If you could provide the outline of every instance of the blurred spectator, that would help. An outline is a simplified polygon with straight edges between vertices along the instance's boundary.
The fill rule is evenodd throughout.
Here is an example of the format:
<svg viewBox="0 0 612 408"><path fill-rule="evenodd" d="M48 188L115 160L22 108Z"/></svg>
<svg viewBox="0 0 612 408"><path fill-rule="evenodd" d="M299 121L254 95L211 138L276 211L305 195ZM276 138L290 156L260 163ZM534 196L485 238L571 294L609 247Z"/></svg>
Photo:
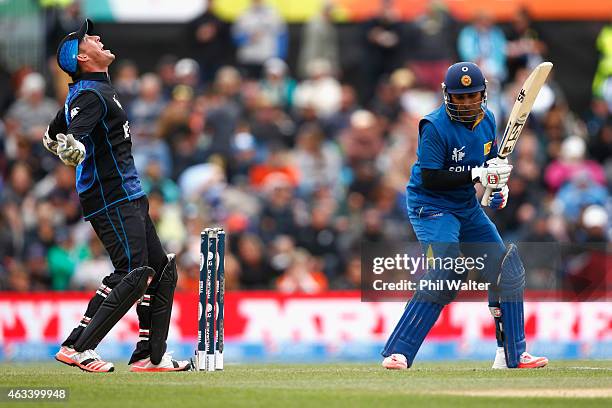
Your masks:
<svg viewBox="0 0 612 408"><path fill-rule="evenodd" d="M315 15L303 26L301 39L302 43L298 58L298 73L301 78L305 78L309 75L308 70L308 65L310 61L319 59L327 61L333 73L338 74L340 65L339 60L338 37L336 28L333 22L333 4L330 0L326 0L323 4L321 11Z"/></svg>
<svg viewBox="0 0 612 408"><path fill-rule="evenodd" d="M607 115L607 119L601 126L597 132L590 135L588 147L589 155L603 165L610 162L612 158L612 116Z"/></svg>
<svg viewBox="0 0 612 408"><path fill-rule="evenodd" d="M518 11L514 16L506 37L508 41L506 50L507 58L508 78L513 79L517 70L521 68L527 68L530 70L543 61L543 56L546 52L547 48L545 43L541 40L537 31L532 27L532 23L527 10L523 8Z"/></svg>
<svg viewBox="0 0 612 408"><path fill-rule="evenodd" d="M383 0L377 15L371 19L364 23L365 51L364 59L367 63L363 64L366 80L364 94L365 100L369 100L380 77L385 74L388 74L403 63L402 59L403 43L403 35L402 24L391 0Z"/></svg>
<svg viewBox="0 0 612 408"><path fill-rule="evenodd" d="M176 82L175 73L175 67L177 60L176 56L167 54L161 57L157 64L156 68L156 72L159 77L161 81L163 98L167 100L171 99L172 95L172 91L174 87Z"/></svg>
<svg viewBox="0 0 612 408"><path fill-rule="evenodd" d="M299 108L313 108L319 118L328 118L339 110L341 101L341 87L339 82L333 77L331 67L328 61L319 59L315 59L310 61L308 65L308 79L299 84L295 94L295 105Z"/></svg>
<svg viewBox="0 0 612 408"><path fill-rule="evenodd" d="M393 86L388 78L383 78L378 84L374 98L370 106L371 111L382 121L381 125L385 132L391 123L396 122L402 110L399 89Z"/></svg>
<svg viewBox="0 0 612 408"><path fill-rule="evenodd" d="M228 157L231 150L231 141L237 124L243 113L243 108L241 105L240 90L242 83L242 78L236 68L227 66L217 71L214 84L215 93L210 99L205 115L206 128L212 135L212 139L211 144L216 151Z"/></svg>
<svg viewBox="0 0 612 408"><path fill-rule="evenodd" d="M239 277L241 287L247 289L264 289L268 288L274 276L266 257L263 244L257 236L252 234L245 234L240 237L237 244L236 255L240 264L240 273Z"/></svg>
<svg viewBox="0 0 612 408"><path fill-rule="evenodd" d="M138 67L133 61L126 59L122 59L115 69L115 73L113 76L113 85L117 93L117 99L121 102L123 109L129 112L131 109L131 105L135 98L138 97L140 84Z"/></svg>
<svg viewBox="0 0 612 408"><path fill-rule="evenodd" d="M232 64L234 60L235 47L231 37L231 32L229 24L221 20L215 13L215 2L212 0L204 0L206 11L193 20L188 24L189 35L193 42L194 57L199 64L201 69L200 74L201 78L204 83L208 83L212 81L218 69L222 66Z"/></svg>
<svg viewBox="0 0 612 408"><path fill-rule="evenodd" d="M294 189L288 177L281 173L274 173L267 176L264 180L264 198L263 207L260 216L260 221L259 228L261 237L265 242L269 242L279 235L283 235L296 236L298 229L294 211Z"/></svg>
<svg viewBox="0 0 612 408"><path fill-rule="evenodd" d="M71 280L71 288L82 290L94 290L98 288L103 278L113 272L114 268L102 244L98 238L93 233L89 241L89 247L90 253L88 258L79 263Z"/></svg>
<svg viewBox="0 0 612 408"><path fill-rule="evenodd" d="M158 190L153 190L148 194L149 206L149 214L154 224L162 245L170 252L179 252L183 245L187 237L187 233L182 220L181 208L176 204L169 204L165 203L162 193Z"/></svg>
<svg viewBox="0 0 612 408"><path fill-rule="evenodd" d="M583 210L581 221L581 225L584 230L584 237L582 237L584 242L606 242L610 241L610 231L609 216L604 206L595 205L590 205Z"/></svg>
<svg viewBox="0 0 612 408"><path fill-rule="evenodd" d="M332 288L340 290L357 290L361 288L361 257L358 253L356 254L352 254L347 263L342 275L338 278L332 282Z"/></svg>
<svg viewBox="0 0 612 408"><path fill-rule="evenodd" d="M420 118L435 109L440 103L440 93L439 84L435 91L421 86L417 86L415 74L411 70L404 68L393 71L390 77L390 82L396 93L398 94L399 102L403 111L413 116Z"/></svg>
<svg viewBox="0 0 612 408"><path fill-rule="evenodd" d="M247 77L257 79L261 77L263 64L270 58L278 58L285 59L287 54L288 40L287 28L281 17L274 8L268 5L262 0L251 0L251 6L242 14L237 19L232 29L234 40L237 45L237 60Z"/></svg>
<svg viewBox="0 0 612 408"><path fill-rule="evenodd" d="M585 159L586 145L583 139L577 136L572 136L563 141L561 148L560 159L551 163L545 170L544 179L549 190L554 192L561 188L566 181L573 180L575 175L580 174L587 178L594 184L605 185L605 174L602 167L596 161Z"/></svg>
<svg viewBox="0 0 612 408"><path fill-rule="evenodd" d="M350 118L354 112L358 109L356 90L350 85L344 83L341 87L340 105L338 111L321 121L325 131L326 136L331 139L335 139L339 132L350 125Z"/></svg>
<svg viewBox="0 0 612 408"><path fill-rule="evenodd" d="M249 175L251 186L256 189L265 189L277 183L286 183L292 187L297 187L300 181L299 176L298 169L290 163L290 158L285 150L276 145L272 145L270 150L266 159L263 163L253 166ZM269 178L269 176L279 174L284 177ZM271 183L268 187L265 183Z"/></svg>
<svg viewBox="0 0 612 408"><path fill-rule="evenodd" d="M156 74L150 73L145 73L140 80L140 85L139 94L132 103L129 113L130 123L130 132L135 143L139 143L140 148L140 142L149 139L154 135L156 120L164 109L166 103L162 96L162 86L160 78Z"/></svg>
<svg viewBox="0 0 612 408"><path fill-rule="evenodd" d="M476 14L472 24L465 27L460 31L458 39L458 48L459 58L463 61L471 61L476 63L482 70L489 82L495 80L502 83L506 78L507 74L506 65L506 39L501 29L495 25L490 14L485 11L481 11Z"/></svg>
<svg viewBox="0 0 612 408"><path fill-rule="evenodd" d="M252 115L250 123L250 128L258 143L265 144L271 146L291 147L294 143L293 139L295 128L293 121L280 107L276 106L266 97L262 95L257 101L256 108Z"/></svg>
<svg viewBox="0 0 612 408"><path fill-rule="evenodd" d="M27 164L23 162L16 162L9 171L8 184L1 190L0 201L4 203L11 202L21 207L26 199L33 185L31 170Z"/></svg>
<svg viewBox="0 0 612 408"><path fill-rule="evenodd" d="M56 114L59 108L56 102L45 96L45 88L46 84L42 75L33 71L25 76L19 88L19 97L10 107L6 116L6 120L15 122L18 132L28 137L29 140L34 140L39 141L42 137L44 130Z"/></svg>
<svg viewBox="0 0 612 408"><path fill-rule="evenodd" d="M436 92L440 90L440 78L444 78L447 68L455 61L455 41L457 33L457 23L449 12L446 4L441 0L434 0L429 2L425 13L417 17L413 24L412 37L410 43L415 47L405 56L409 61L410 68L421 85Z"/></svg>
<svg viewBox="0 0 612 408"><path fill-rule="evenodd" d="M375 116L370 112L366 110L358 110L351 115L350 122L350 127L344 130L340 136L340 143L343 149L346 163L351 167L364 161L373 161L382 150L384 143L379 124Z"/></svg>
<svg viewBox="0 0 612 408"><path fill-rule="evenodd" d="M306 251L302 250L297 250L293 255L292 262L281 277L279 277L276 283L276 288L283 293L316 293L321 292L327 289L328 283L324 274L320 271L316 269L316 264Z"/></svg>
<svg viewBox="0 0 612 408"><path fill-rule="evenodd" d="M342 194L341 185L342 156L337 146L333 143L324 141L324 136L320 128L312 124L307 124L302 126L298 133L295 153L293 158L300 176L299 190L301 195L309 197L318 186L329 186L338 198Z"/></svg>
<svg viewBox="0 0 612 408"><path fill-rule="evenodd" d="M88 246L84 243L75 243L68 229L60 228L55 233L56 244L49 249L48 256L48 262L51 279L51 285L54 290L67 290L70 286L70 282L74 273L80 262L90 257Z"/></svg>
<svg viewBox="0 0 612 408"><path fill-rule="evenodd" d="M612 23L609 23L603 27L596 40L596 47L600 53L600 60L593 80L592 87L593 95L598 96L604 96L605 90L605 83L612 75ZM608 100L609 105L610 107L610 100Z"/></svg>
<svg viewBox="0 0 612 408"><path fill-rule="evenodd" d="M229 163L229 178L232 184L239 186L248 183L248 177L251 167L259 162L258 147L255 138L250 132L249 126L243 123L238 125L237 132L234 134L232 142L232 155L233 159Z"/></svg>
<svg viewBox="0 0 612 408"><path fill-rule="evenodd" d="M607 189L596 183L588 172L589 171L573 172L570 182L561 187L555 198L555 208L561 213L567 221L576 223L579 219L582 209L592 204L605 205L608 197Z"/></svg>
<svg viewBox="0 0 612 408"><path fill-rule="evenodd" d="M162 170L160 161L152 160L148 162L148 164L141 180L143 190L148 194L152 191L159 191L162 195L164 202L171 204L178 202L181 199L180 190L175 182L170 177L165 177Z"/></svg>
<svg viewBox="0 0 612 408"><path fill-rule="evenodd" d="M288 76L288 68L285 62L278 58L273 58L265 62L264 67L264 75L262 80L260 81L261 95L269 101L272 105L282 107L286 112L290 112L293 106L294 93L297 85L296 81Z"/></svg>
<svg viewBox="0 0 612 408"><path fill-rule="evenodd" d="M339 255L337 232L333 224L334 208L329 205L317 204L311 210L310 223L301 229L298 235L298 245L306 250L320 261L322 269L326 276L332 278L339 274L342 269L342 260Z"/></svg>
<svg viewBox="0 0 612 408"><path fill-rule="evenodd" d="M199 94L202 92L203 88L201 85L200 72L200 67L197 61L191 58L184 58L177 61L174 68L174 73L175 83L178 85L184 85L194 90L194 93Z"/></svg>

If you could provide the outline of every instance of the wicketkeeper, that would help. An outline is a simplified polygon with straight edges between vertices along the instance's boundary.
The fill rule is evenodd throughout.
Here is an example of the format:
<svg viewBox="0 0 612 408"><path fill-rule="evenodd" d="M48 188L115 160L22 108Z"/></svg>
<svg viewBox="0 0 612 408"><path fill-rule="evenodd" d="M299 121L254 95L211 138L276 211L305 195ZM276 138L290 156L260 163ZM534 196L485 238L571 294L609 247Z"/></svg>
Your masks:
<svg viewBox="0 0 612 408"><path fill-rule="evenodd" d="M488 206L494 209L505 208L509 191L507 184L512 168L506 160L497 158L497 146L495 140L495 121L493 115L486 107L486 81L479 67L471 62L460 62L449 67L443 85L444 104L420 120L419 127L418 161L413 166L407 190L407 205L410 220L416 235L428 257L441 258L467 256L475 258L486 254L487 258L481 277L491 284L488 295L490 309L495 321L498 348L493 368L535 368L545 366L549 361L544 357L536 357L526 352L526 343L524 329L523 296L525 281L525 271L516 247L512 245L506 247L495 226L484 212L475 196L474 184L479 183L496 191L489 197ZM416 291L381 353L384 357L383 366L389 369L405 369L411 366L424 339L438 318L443 307L454 300L458 290L432 290L428 288ZM439 267L428 270L424 278L433 281L465 281L467 274Z"/></svg>
<svg viewBox="0 0 612 408"><path fill-rule="evenodd" d="M148 202L135 168L131 150L132 145L127 118L108 76L108 68L115 58L110 50L105 50L99 36L93 35L93 23L87 18L77 32L70 33L60 42L57 52L57 61L60 68L73 78L64 106L50 124L43 138L43 145L65 164L76 168L76 187L84 213L85 220L89 221L111 258L115 271L106 277L90 302L78 326L74 328L55 356L58 361L91 372L112 372L115 365L103 360L95 351L98 343L138 300L139 340L130 360L131 371L178 371L190 369L190 361L176 361L165 350L177 277L175 254L165 254L148 212Z"/></svg>

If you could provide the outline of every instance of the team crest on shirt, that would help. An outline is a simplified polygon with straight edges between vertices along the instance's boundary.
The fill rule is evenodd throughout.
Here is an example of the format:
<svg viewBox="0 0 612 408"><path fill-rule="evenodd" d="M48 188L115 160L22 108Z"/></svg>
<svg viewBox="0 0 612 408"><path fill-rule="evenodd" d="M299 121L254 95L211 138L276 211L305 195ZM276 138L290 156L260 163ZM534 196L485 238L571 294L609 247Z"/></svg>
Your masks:
<svg viewBox="0 0 612 408"><path fill-rule="evenodd" d="M123 109L122 106L118 100L116 96L117 95L113 95L113 99L118 106L122 109Z"/></svg>
<svg viewBox="0 0 612 408"><path fill-rule="evenodd" d="M485 156L489 154L491 150L492 145L492 141L490 141L484 144L484 154Z"/></svg>
<svg viewBox="0 0 612 408"><path fill-rule="evenodd" d="M465 156L465 151L464 153L465 146L460 147L462 148L453 148L452 156L452 160L456 162L460 162Z"/></svg>
<svg viewBox="0 0 612 408"><path fill-rule="evenodd" d="M70 118L72 119L77 115L80 110L80 108L78 107L74 107L76 108L71 109L70 114Z"/></svg>

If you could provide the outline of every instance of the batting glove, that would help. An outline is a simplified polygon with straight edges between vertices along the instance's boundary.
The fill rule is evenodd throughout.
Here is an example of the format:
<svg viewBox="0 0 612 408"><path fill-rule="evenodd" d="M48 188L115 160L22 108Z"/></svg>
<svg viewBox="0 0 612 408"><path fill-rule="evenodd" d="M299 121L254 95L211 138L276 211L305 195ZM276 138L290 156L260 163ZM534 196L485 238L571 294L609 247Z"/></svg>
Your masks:
<svg viewBox="0 0 612 408"><path fill-rule="evenodd" d="M45 148L50 152L57 156L58 154L57 150L58 148L58 142L54 140L48 135L49 127L47 127L42 141Z"/></svg>
<svg viewBox="0 0 612 408"><path fill-rule="evenodd" d="M56 136L58 143L57 154L64 164L75 167L83 161L86 153L85 146L80 142L74 139L72 134L65 135L60 133Z"/></svg>
<svg viewBox="0 0 612 408"><path fill-rule="evenodd" d="M489 196L488 201L488 207L492 209L498 210L502 209L507 205L509 194L509 188L506 184L505 186L497 191L495 191Z"/></svg>
<svg viewBox="0 0 612 408"><path fill-rule="evenodd" d="M507 159L494 158L486 162L487 167L478 167L471 169L471 176L474 183L480 182L485 188L501 189L506 185L513 167L512 165L509 165Z"/></svg>

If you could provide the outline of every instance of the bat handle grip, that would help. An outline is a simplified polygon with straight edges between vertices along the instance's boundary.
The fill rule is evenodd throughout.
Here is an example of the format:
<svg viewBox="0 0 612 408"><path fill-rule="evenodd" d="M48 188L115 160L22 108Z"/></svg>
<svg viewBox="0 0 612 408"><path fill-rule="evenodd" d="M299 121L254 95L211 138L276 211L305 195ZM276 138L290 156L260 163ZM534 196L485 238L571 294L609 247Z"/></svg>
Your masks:
<svg viewBox="0 0 612 408"><path fill-rule="evenodd" d="M483 206L487 206L488 204L488 200L493 190L491 187L487 187L485 190L481 200L481 205Z"/></svg>

